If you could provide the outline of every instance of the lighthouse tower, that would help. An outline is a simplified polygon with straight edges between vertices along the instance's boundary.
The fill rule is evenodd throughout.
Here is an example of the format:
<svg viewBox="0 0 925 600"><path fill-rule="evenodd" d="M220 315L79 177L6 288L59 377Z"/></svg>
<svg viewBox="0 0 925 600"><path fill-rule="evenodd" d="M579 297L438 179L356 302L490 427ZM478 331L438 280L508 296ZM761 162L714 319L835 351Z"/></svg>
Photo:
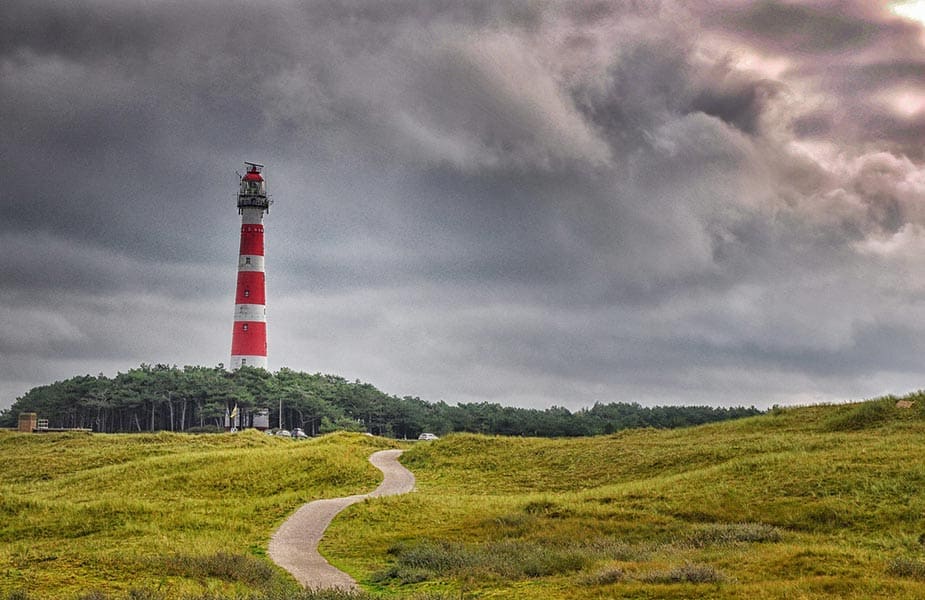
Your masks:
<svg viewBox="0 0 925 600"><path fill-rule="evenodd" d="M245 162L248 168L240 180L240 187L237 198L237 204L241 220L241 232L231 353L231 369L235 370L244 365L267 368L266 298L265 286L263 214L269 210L270 201L267 196L266 183L261 173L264 166L256 163Z"/></svg>

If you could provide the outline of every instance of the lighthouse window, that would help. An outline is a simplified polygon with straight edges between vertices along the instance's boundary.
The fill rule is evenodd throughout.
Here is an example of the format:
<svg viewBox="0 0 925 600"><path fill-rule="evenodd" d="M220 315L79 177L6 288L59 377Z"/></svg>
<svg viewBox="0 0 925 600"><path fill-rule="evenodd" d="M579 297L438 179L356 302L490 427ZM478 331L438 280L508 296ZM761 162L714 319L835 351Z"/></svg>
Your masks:
<svg viewBox="0 0 925 600"><path fill-rule="evenodd" d="M244 292L244 296L247 297L249 297L250 293L249 289L246 289Z"/></svg>
<svg viewBox="0 0 925 600"><path fill-rule="evenodd" d="M251 259L250 257L246 257L245 260L245 264L251 264Z"/></svg>
<svg viewBox="0 0 925 600"><path fill-rule="evenodd" d="M248 323L247 325L246 323L242 325L242 330L244 331L248 331Z"/></svg>

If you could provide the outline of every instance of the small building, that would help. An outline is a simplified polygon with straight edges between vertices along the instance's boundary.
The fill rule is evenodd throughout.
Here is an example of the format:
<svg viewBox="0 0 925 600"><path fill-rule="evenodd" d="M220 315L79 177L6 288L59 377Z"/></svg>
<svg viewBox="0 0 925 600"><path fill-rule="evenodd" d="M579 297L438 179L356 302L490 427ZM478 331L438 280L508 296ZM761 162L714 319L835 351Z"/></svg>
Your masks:
<svg viewBox="0 0 925 600"><path fill-rule="evenodd" d="M38 429L38 420L37 413L29 412L27 413L19 413L18 432L31 433Z"/></svg>

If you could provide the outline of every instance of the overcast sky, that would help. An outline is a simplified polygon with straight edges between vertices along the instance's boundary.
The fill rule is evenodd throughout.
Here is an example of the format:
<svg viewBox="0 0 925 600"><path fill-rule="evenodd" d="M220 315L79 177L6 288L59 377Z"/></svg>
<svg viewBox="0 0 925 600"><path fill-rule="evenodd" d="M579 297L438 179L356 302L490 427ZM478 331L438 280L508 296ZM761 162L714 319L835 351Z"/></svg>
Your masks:
<svg viewBox="0 0 925 600"><path fill-rule="evenodd" d="M264 163L273 205L266 221L270 369L284 367L369 381L387 393L437 400L578 408L600 402L760 406L854 399L925 388L925 25L925 2L725 0L579 2L472 0L306 2L6 0L0 22L0 409L34 386L80 374L114 374L145 363L217 365L229 361L238 247L237 177L245 159Z"/></svg>

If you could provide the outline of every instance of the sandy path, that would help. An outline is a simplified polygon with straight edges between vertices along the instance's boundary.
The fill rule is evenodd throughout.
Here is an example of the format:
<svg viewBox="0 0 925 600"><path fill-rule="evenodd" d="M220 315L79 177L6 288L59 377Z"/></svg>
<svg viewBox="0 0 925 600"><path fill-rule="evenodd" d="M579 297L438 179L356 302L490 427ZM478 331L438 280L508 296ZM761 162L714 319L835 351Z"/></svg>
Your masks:
<svg viewBox="0 0 925 600"><path fill-rule="evenodd" d="M357 589L357 584L350 576L330 565L318 552L317 548L326 528L337 514L345 508L368 497L378 497L406 493L413 489L415 482L414 475L397 461L403 450L385 450L374 453L370 458L370 462L384 473L383 482L371 493L338 498L312 501L299 508L273 535L269 544L269 554L272 560L293 575L303 586L313 589L337 588L350 590Z"/></svg>

